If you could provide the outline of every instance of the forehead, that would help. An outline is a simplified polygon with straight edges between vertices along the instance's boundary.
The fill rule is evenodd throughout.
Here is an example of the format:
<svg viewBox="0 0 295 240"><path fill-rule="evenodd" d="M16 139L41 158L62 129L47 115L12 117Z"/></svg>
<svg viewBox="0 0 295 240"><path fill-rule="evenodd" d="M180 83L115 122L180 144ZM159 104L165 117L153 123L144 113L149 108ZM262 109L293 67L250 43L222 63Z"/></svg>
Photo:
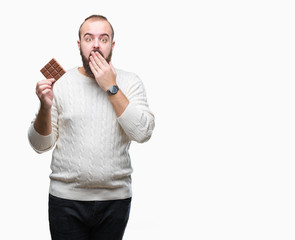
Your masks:
<svg viewBox="0 0 295 240"><path fill-rule="evenodd" d="M83 23L82 27L81 28L81 36L82 36L87 33L90 33L95 35L98 34L102 34L107 33L110 37L112 33L112 32L111 28L108 22L103 20L91 19Z"/></svg>

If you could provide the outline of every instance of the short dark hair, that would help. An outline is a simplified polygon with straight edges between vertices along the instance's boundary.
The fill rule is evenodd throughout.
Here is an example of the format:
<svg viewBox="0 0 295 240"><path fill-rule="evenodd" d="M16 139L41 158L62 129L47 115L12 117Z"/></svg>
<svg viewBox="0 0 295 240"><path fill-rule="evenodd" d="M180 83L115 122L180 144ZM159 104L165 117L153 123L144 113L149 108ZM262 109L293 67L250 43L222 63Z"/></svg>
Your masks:
<svg viewBox="0 0 295 240"><path fill-rule="evenodd" d="M79 40L81 40L81 29L83 25L87 20L91 19L95 19L108 22L111 28L112 33L111 34L112 42L114 38L114 32L113 28L111 24L105 16L101 15L92 15L88 17L87 17L84 21L80 26L78 34L79 36Z"/></svg>

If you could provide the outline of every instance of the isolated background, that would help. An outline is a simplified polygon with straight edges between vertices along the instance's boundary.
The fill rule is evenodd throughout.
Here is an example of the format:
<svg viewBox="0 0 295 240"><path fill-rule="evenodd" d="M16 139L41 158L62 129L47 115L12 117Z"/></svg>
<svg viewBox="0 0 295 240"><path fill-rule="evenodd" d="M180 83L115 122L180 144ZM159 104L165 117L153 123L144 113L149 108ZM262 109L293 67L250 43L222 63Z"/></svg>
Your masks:
<svg viewBox="0 0 295 240"><path fill-rule="evenodd" d="M295 18L293 1L267 1L259 0L237 1L231 0L183 1L163 0L137 1L133 0L115 1L84 0L80 1L12 1L0 3L1 35L0 41L1 55L0 103L1 115L1 166L0 183L1 195L0 214L1 224L0 239L50 239L47 217L47 205L51 152L41 155L36 154L30 147L27 140L27 129L39 106L35 91L35 83L43 78L39 70L54 56L66 70L79 65L81 61L76 42L78 38L78 29L83 19L92 14L102 14L108 17L114 27L116 44L113 56L113 64L119 68L137 73L145 84L150 106L156 117L156 127L152 139L144 145L134 143L130 150L134 169L133 180L134 195L130 219L125 236L126 240L177 239L207 240L228 239L269 239L294 239L295 212L294 175L295 118L294 109Z"/></svg>

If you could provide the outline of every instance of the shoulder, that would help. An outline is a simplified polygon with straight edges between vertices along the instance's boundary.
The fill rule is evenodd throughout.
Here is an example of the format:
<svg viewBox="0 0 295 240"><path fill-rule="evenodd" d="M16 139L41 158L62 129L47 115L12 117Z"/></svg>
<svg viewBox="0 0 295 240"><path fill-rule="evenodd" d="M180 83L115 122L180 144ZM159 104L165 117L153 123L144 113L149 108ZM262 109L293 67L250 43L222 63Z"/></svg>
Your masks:
<svg viewBox="0 0 295 240"><path fill-rule="evenodd" d="M132 72L130 72L120 69L115 69L117 74L117 78L124 80L135 81L140 81L140 79L138 75Z"/></svg>
<svg viewBox="0 0 295 240"><path fill-rule="evenodd" d="M68 85L70 81L72 82L79 77L77 73L78 72L77 67L75 68L73 68L66 71L64 75L55 82L55 87L62 87Z"/></svg>
<svg viewBox="0 0 295 240"><path fill-rule="evenodd" d="M140 77L136 74L132 72L125 71L120 69L116 69L117 77L117 83L119 87L129 99L135 96L145 96L145 88L143 83Z"/></svg>
<svg viewBox="0 0 295 240"><path fill-rule="evenodd" d="M77 78L78 76L78 68L76 67L71 69L70 69L66 71L64 75L57 81L61 81L59 80L63 81L65 79L74 78L72 77Z"/></svg>
<svg viewBox="0 0 295 240"><path fill-rule="evenodd" d="M116 69L117 77L117 83L122 86L123 85L128 86L142 84L142 82L140 78L137 74L123 70L119 69Z"/></svg>
<svg viewBox="0 0 295 240"><path fill-rule="evenodd" d="M79 82L81 82L81 78L79 75L78 68L74 68L67 70L65 74L55 82L53 88L54 94L57 99L59 99L59 97L66 96L71 92L76 92L79 87Z"/></svg>

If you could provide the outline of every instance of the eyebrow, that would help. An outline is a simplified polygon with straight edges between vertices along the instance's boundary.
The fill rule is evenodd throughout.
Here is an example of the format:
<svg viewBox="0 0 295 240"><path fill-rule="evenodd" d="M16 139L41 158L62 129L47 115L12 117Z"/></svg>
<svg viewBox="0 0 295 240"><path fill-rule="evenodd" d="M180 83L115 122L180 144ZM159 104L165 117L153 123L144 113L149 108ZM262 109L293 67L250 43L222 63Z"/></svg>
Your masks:
<svg viewBox="0 0 295 240"><path fill-rule="evenodd" d="M109 34L105 33L102 34L97 34L98 36L99 35L100 37L107 36L109 38L110 38ZM89 33L85 33L83 37L88 36L86 35L95 36L96 35L96 34L95 34Z"/></svg>

